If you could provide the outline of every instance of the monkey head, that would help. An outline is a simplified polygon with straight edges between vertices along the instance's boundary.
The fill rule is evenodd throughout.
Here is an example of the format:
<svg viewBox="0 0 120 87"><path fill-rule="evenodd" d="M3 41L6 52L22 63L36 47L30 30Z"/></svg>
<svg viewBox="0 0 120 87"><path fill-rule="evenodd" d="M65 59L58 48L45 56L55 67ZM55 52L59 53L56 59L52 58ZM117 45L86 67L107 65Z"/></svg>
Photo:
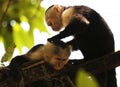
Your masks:
<svg viewBox="0 0 120 87"><path fill-rule="evenodd" d="M41 60L50 64L54 69L59 70L63 68L66 63L67 63L72 50L72 47L70 46L65 45L65 43L60 42L56 43L58 42L54 43L49 42L45 45L39 45L35 46L29 51L24 55L32 61Z"/></svg>
<svg viewBox="0 0 120 87"><path fill-rule="evenodd" d="M62 16L61 18L62 14L63 10L64 12L64 7L59 5L54 5L52 6L46 10L45 16L45 20L48 26L50 26L54 31L58 31L63 27L62 20Z"/></svg>
<svg viewBox="0 0 120 87"><path fill-rule="evenodd" d="M44 60L49 63L49 64L53 66L54 69L58 70L62 69L67 62L68 62L70 54L71 54L72 48L73 47L69 46L64 47L64 48L57 45L52 44L52 43L49 42L45 45L44 50L45 50L44 55Z"/></svg>

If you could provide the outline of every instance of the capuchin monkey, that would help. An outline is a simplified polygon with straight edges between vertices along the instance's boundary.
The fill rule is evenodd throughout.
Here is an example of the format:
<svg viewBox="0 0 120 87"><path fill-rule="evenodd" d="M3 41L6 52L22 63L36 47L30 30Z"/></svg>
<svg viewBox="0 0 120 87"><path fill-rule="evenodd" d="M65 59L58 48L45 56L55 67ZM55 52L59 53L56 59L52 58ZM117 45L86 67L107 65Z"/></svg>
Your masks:
<svg viewBox="0 0 120 87"><path fill-rule="evenodd" d="M46 10L45 15L45 20L47 25L51 27L53 31L60 31L60 33L48 39L49 42L53 43L57 41L63 41L60 39L73 35L74 37L75 38L67 42L64 42L68 44L68 45L72 45L73 50L80 50L85 58L83 59L87 61L90 60L103 56L112 52L114 52L114 38L112 33L110 29L105 21L101 16L101 15L94 10L88 7L83 5L79 6L71 6L67 7L59 5L52 5ZM113 69L106 72L103 72L99 74L95 75L95 76L99 83L101 87L117 87L115 74L115 69ZM63 31L62 29L63 27Z"/></svg>
<svg viewBox="0 0 120 87"><path fill-rule="evenodd" d="M71 46L61 47L57 45L53 44L49 42L45 45L41 44L37 45L30 49L27 53L23 55L17 56L14 58L12 60L10 64L11 67L12 65L12 63L17 63L14 65L18 64L21 65L26 62L31 61L43 61L48 63L53 66L54 69L58 70L62 69L67 62L68 62L70 54L71 54L72 47Z"/></svg>
<svg viewBox="0 0 120 87"><path fill-rule="evenodd" d="M8 67L12 70L13 74L14 73L13 77L17 79L15 80L20 80L21 78L20 76L21 72L19 72L21 68L22 64L32 61L41 61L42 63L46 62L53 67L53 69L57 70L61 70L68 61L69 59L70 53L71 55L72 48L69 44L69 46L65 45L59 46L56 44L56 45L49 42L45 45L41 44L37 45L30 49L27 53L23 55L17 56L11 60L11 61ZM15 74L16 77L14 77Z"/></svg>

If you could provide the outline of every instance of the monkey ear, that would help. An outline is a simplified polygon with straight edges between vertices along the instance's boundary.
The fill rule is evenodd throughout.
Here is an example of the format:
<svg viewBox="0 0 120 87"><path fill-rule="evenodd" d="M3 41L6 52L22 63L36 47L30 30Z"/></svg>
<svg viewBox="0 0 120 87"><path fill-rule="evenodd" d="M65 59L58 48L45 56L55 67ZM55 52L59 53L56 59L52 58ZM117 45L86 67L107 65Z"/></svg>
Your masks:
<svg viewBox="0 0 120 87"><path fill-rule="evenodd" d="M61 12L60 6L58 5L54 5L54 10L59 13L60 12Z"/></svg>

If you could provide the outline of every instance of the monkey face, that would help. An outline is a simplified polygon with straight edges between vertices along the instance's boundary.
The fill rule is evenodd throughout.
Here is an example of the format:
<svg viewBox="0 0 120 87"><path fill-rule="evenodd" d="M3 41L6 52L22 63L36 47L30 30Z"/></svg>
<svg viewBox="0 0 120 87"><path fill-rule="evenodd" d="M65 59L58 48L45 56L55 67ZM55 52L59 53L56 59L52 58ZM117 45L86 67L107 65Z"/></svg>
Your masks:
<svg viewBox="0 0 120 87"><path fill-rule="evenodd" d="M53 67L53 68L57 70L61 70L68 61L68 58L62 58L58 56L53 56L49 62Z"/></svg>
<svg viewBox="0 0 120 87"><path fill-rule="evenodd" d="M68 62L70 54L72 49L71 46L69 46L65 48L63 48L59 46L57 46L53 44L48 42L45 46L44 49L45 50L44 55L44 60L50 64L51 65L52 65L54 69L58 70L62 69L67 62Z"/></svg>
<svg viewBox="0 0 120 87"><path fill-rule="evenodd" d="M50 26L54 31L58 31L63 27L62 20L62 16L61 18L62 12L62 7L60 6L54 6L48 10L45 15L45 20L48 26Z"/></svg>

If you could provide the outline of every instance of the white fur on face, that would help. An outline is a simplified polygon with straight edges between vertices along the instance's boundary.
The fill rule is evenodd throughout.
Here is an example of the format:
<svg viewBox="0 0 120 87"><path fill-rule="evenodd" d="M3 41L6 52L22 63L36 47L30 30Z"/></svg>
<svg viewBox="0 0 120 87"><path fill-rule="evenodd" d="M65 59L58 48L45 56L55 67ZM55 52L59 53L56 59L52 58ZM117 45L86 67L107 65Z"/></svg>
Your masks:
<svg viewBox="0 0 120 87"><path fill-rule="evenodd" d="M54 5L53 7L49 9L46 13L45 18L45 20L48 26L49 26L54 30L52 31L57 31L61 30L63 26L62 23L62 19L61 14L62 16L62 10L61 12L56 10L56 7ZM60 7L57 9L61 10L63 9L59 9Z"/></svg>
<svg viewBox="0 0 120 87"><path fill-rule="evenodd" d="M61 48L61 47L55 45L48 42L45 47L45 53L44 51L45 55L44 57L46 62L50 63L53 67L54 69L58 70L62 69L67 62L68 62L70 54L72 50L71 46L65 48Z"/></svg>

